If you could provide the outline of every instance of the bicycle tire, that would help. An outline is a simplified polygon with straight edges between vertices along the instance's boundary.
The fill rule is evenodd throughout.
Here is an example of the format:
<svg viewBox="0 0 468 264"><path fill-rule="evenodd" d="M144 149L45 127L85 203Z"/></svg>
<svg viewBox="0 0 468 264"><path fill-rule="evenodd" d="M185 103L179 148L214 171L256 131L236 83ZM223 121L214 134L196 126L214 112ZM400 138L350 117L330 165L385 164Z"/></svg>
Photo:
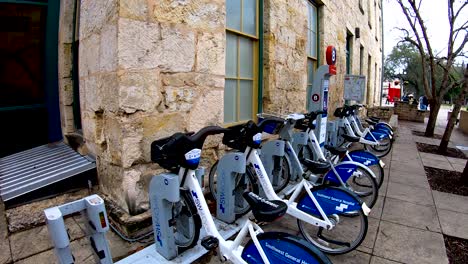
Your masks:
<svg viewBox="0 0 468 264"><path fill-rule="evenodd" d="M356 168L362 175L359 177L364 177L366 180L358 182L356 180L356 176L352 175L345 183L346 185L346 189L352 192L358 196L363 202L366 202L366 204L369 208L373 208L378 198L378 184L376 180L369 171L371 170L364 165L360 164ZM337 167L340 163L336 165Z"/></svg>
<svg viewBox="0 0 468 264"><path fill-rule="evenodd" d="M257 235L257 238L270 263L309 263L330 264L332 263L326 255L304 239L296 236L281 232L267 232ZM259 253L252 239L251 238L244 248L241 256L248 264L254 264L263 263Z"/></svg>
<svg viewBox="0 0 468 264"><path fill-rule="evenodd" d="M180 192L181 192L180 201L174 204L182 204L179 213L183 213L184 215L181 214L174 216L174 205L173 208L173 217L174 221L173 225L175 241L178 248L179 253L191 248L197 244L200 234L200 230L202 226L200 217L198 214L196 207L192 198L188 190L181 189ZM186 233L188 228L191 235L186 241L182 241L181 238L186 236L178 231L180 229Z"/></svg>
<svg viewBox="0 0 468 264"><path fill-rule="evenodd" d="M381 140L379 140L379 144L383 141L388 142L384 144L386 147L382 149L378 146L372 145L364 144L364 148L368 151L369 151L375 155L380 158L384 157L389 154L392 148L393 142L390 138L386 137Z"/></svg>
<svg viewBox="0 0 468 264"><path fill-rule="evenodd" d="M289 161L286 156L282 156L280 162L281 162L280 167L281 168L277 168L278 166L277 162L274 162L274 167L273 172L275 173L276 170L280 169L282 173L281 174L280 178L284 180L280 183L282 184L274 185L272 181L272 184L273 188L276 193L278 193L282 191L288 184L290 180L291 176L290 166Z"/></svg>
<svg viewBox="0 0 468 264"><path fill-rule="evenodd" d="M300 231L304 238L323 252L333 255L338 255L347 253L357 248L365 238L368 230L368 220L361 207L353 217L347 217L350 215L342 214L339 219L343 219L353 227L356 227L356 223L360 223L359 231L357 232L357 236L351 241L349 246L345 246L341 248L327 248L324 244L328 242L318 237L314 237L309 233L314 233L314 231L311 232L307 229L311 228L317 230L317 232L323 232L323 229L317 226L312 225L297 218L297 223ZM339 191L344 192L348 195L355 197L356 201L360 201L354 194L347 190L342 188L330 186L319 186L319 187L310 188L313 193L328 188L334 189L334 191ZM347 235L350 233L349 228L344 227L343 221L339 220L332 230L325 230L325 232L336 230L339 236L341 235ZM310 199L305 191L303 192L298 199L298 205L304 202L304 199ZM331 220L336 221L332 214L327 215ZM342 231L346 229L346 233ZM321 218L321 216L317 215L316 216ZM337 239L333 237L331 239Z"/></svg>
<svg viewBox="0 0 468 264"><path fill-rule="evenodd" d="M384 181L385 176L384 173L384 169L381 165L380 162L375 163L377 164L372 165L368 166L370 165L365 164L363 160L353 160L355 159L351 160L362 164L366 166L370 169L372 170L376 177L376 181L378 185L379 190ZM350 151L349 154L351 156L353 152L366 151L368 150L352 150L354 151ZM374 155L373 153L368 151L368 152L373 154Z"/></svg>
<svg viewBox="0 0 468 264"><path fill-rule="evenodd" d="M253 175L251 167L247 166L245 174L238 174L234 175L234 177L241 177L246 174L248 182L246 184L250 183L251 189L249 190L256 194L259 194L259 187L257 183L256 179ZM216 195L216 188L215 186L216 182L215 178L218 161L216 161L213 165L210 170L209 177L209 185L210 195L213 200L217 202ZM236 205L235 210L236 217L238 218L244 215L250 211L250 205L244 201L242 208ZM243 187L239 185L235 188L240 188L240 194L239 199L243 200L242 193L248 189Z"/></svg>

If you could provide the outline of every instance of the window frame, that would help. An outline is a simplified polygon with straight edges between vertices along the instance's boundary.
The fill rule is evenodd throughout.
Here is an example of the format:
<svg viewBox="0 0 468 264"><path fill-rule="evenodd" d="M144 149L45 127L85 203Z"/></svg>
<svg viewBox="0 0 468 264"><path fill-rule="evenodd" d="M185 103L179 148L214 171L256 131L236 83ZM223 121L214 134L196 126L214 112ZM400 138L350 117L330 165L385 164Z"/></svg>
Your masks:
<svg viewBox="0 0 468 264"><path fill-rule="evenodd" d="M240 119L240 82L243 80L252 81L252 103L251 101L252 108L251 119L255 119L259 109L260 99L259 95L260 85L259 81L262 77L262 70L261 72L259 63L260 59L260 46L262 46L261 39L262 35L260 31L262 27L260 24L262 19L260 10L263 6L262 0L254 0L256 3L256 15L255 26L256 36L248 33L242 32L243 28L243 11L244 13L243 5L245 0L239 0L241 5L240 12L240 30L228 28L226 22L225 32L226 33L225 42L227 45L227 34L234 34L237 38L237 42L236 46L237 50L237 58L236 62L237 66L237 77L228 77L225 72L225 80L236 80L237 83L236 88L236 100L235 104L236 106L235 121L225 121L224 104L223 100L223 124L238 124L247 121ZM240 51L239 53L240 45L240 37L248 39L252 41L252 53L253 59L252 64L252 78L240 77ZM226 21L228 15L226 9Z"/></svg>
<svg viewBox="0 0 468 264"><path fill-rule="evenodd" d="M315 10L316 17L316 21L315 25L316 25L315 31L316 47L316 57L313 57L309 55L310 48L309 43L309 38L308 39L307 37L306 50L306 67L307 79L306 92L307 96L306 103L306 107L309 105L310 101L310 93L309 95L310 89L309 89L313 84L313 75L310 80L309 78L310 72L309 66L309 62L312 62L312 75L314 74L317 68L318 68L319 60L319 55L318 57L319 51L319 36L318 32L319 26L319 6L317 5L312 1L307 1L308 8L307 9L308 14L307 15L309 19L309 5L311 5ZM309 37L309 31L313 31L310 27L311 23L310 22L312 21L307 20L307 36Z"/></svg>

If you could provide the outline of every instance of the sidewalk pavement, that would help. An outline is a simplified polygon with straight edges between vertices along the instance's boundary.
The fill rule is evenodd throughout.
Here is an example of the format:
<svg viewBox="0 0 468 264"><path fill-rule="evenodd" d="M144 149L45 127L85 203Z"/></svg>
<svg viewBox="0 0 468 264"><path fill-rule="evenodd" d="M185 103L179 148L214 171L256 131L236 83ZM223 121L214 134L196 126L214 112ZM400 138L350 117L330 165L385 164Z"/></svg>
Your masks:
<svg viewBox="0 0 468 264"><path fill-rule="evenodd" d="M357 250L345 255L329 256L333 263L361 263L370 264L411 263L448 263L443 237L442 233L468 239L468 197L458 196L431 190L426 177L423 165L437 164L449 168L456 169L461 161L442 157L437 157L419 153L415 143L419 138L412 135L411 130L415 128L414 123L400 122L399 131L392 152L382 160L386 163L384 183L380 190L379 198L369 217L369 228L366 238ZM8 235L3 211L0 207L0 264L11 263L57 263L50 243L47 228L43 225L29 230ZM80 225L81 218L77 217L68 218L73 248L79 263L94 263L90 257L91 251ZM144 246L144 244L128 243L117 237L112 231L107 234L113 256L124 256ZM270 224L267 229L282 230L294 234L299 234L295 219L286 216L280 221ZM197 263L219 263L217 257L206 256Z"/></svg>

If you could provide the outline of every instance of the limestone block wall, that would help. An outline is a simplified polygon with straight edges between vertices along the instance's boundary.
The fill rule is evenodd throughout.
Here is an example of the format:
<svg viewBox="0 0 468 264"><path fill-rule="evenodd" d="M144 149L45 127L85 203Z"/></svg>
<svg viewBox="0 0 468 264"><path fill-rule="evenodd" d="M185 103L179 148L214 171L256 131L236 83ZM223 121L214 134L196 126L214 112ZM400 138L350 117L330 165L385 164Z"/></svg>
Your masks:
<svg viewBox="0 0 468 264"><path fill-rule="evenodd" d="M293 0L289 1L277 0L264 0L264 82L263 101L264 111L274 113L288 113L296 111L304 111L306 102L307 70L307 56L306 52L307 36L307 8L306 1L302 0Z"/></svg>
<svg viewBox="0 0 468 264"><path fill-rule="evenodd" d="M282 113L294 111L304 111L306 102L307 66L306 44L307 40L307 0L294 0L290 1L272 0L265 0L264 21L264 92L263 97L264 111ZM318 1L318 15L319 65L325 64L325 50L328 45L334 45L337 51L337 75L331 78L329 90L329 105L330 113L343 104L344 78L346 71L346 40L347 34L353 35L351 46L351 74L362 74L368 77L368 85L365 98L370 98L364 102L370 106L379 104L380 96L382 59L381 40L381 32L376 24L380 15L380 3L376 5L376 11L373 5L364 6L360 10L358 1L332 1L324 0ZM361 61L360 47L364 47L362 69L360 69ZM360 28L360 38L355 37L355 28ZM367 64L369 54L371 58L371 65ZM369 20L373 27L369 26ZM370 17L367 12L371 12Z"/></svg>
<svg viewBox="0 0 468 264"><path fill-rule="evenodd" d="M375 107L371 108L368 108L367 111L367 115L369 116L373 116L378 117L382 119L388 120L394 113L394 108L392 107Z"/></svg>
<svg viewBox="0 0 468 264"><path fill-rule="evenodd" d="M418 104L409 104L408 102L396 101L394 105L394 111L397 116L398 114L398 119L401 120L405 120L424 123L424 119L429 111L418 110Z"/></svg>
<svg viewBox="0 0 468 264"><path fill-rule="evenodd" d="M72 70L72 58L73 22L73 16L75 0L60 0L60 11L58 45L59 59L58 63L59 83L59 98L62 132L65 135L75 132L73 113L73 93Z"/></svg>
<svg viewBox="0 0 468 264"><path fill-rule="evenodd" d="M99 178L103 191L111 196L118 204L132 213L147 209L147 188L149 180L157 171L158 167L150 163L150 144L153 140L170 135L177 131L195 131L206 125L223 123L223 95L225 64L224 60L225 30L225 1L221 0L182 1L162 0L82 0L80 14L80 72L81 104L83 124L83 134L88 148L97 158Z"/></svg>

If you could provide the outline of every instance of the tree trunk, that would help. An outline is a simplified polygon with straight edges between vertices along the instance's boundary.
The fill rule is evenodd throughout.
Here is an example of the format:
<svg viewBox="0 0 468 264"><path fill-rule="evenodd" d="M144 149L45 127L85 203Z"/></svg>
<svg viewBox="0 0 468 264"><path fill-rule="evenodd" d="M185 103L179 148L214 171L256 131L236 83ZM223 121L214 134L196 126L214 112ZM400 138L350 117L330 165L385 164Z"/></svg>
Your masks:
<svg viewBox="0 0 468 264"><path fill-rule="evenodd" d="M462 105L464 103L466 95L468 92L468 67L467 67L464 72L464 77L462 85L462 89L457 97L455 101L455 104L446 127L443 137L439 146L438 151L442 153L446 153L448 144L456 121Z"/></svg>
<svg viewBox="0 0 468 264"><path fill-rule="evenodd" d="M440 110L441 104L437 99L432 99L430 105L430 113L428 122L426 127L425 134L426 137L433 137L436 123L439 110Z"/></svg>
<svg viewBox="0 0 468 264"><path fill-rule="evenodd" d="M446 127L441 141L438 150L441 154L445 154L447 150L448 144L450 140L452 132L454 127L461 108L461 103L460 105L459 100L458 99L451 114Z"/></svg>
<svg viewBox="0 0 468 264"><path fill-rule="evenodd" d="M462 184L465 184L463 185L468 186L468 160L465 166L464 170L462 174L461 180Z"/></svg>

